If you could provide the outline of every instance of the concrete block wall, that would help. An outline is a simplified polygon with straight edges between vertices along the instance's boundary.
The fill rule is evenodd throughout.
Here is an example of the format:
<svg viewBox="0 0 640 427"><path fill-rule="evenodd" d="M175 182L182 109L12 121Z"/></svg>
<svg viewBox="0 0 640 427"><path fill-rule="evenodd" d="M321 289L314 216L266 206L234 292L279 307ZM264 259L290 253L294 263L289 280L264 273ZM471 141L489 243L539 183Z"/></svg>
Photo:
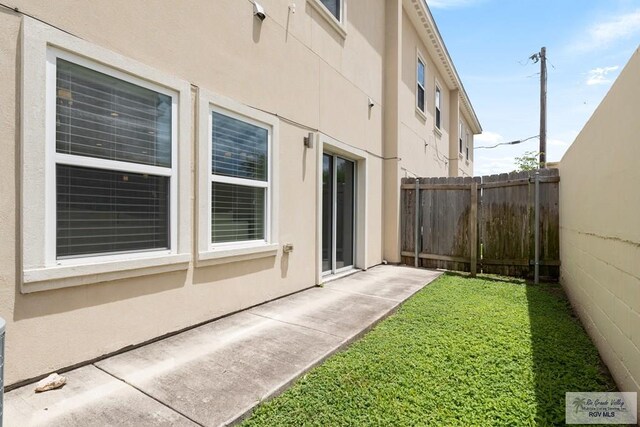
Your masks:
<svg viewBox="0 0 640 427"><path fill-rule="evenodd" d="M561 281L573 306L598 349L621 391L640 392L640 168L637 163L640 155L640 50L636 50L610 91L560 162L560 212Z"/></svg>

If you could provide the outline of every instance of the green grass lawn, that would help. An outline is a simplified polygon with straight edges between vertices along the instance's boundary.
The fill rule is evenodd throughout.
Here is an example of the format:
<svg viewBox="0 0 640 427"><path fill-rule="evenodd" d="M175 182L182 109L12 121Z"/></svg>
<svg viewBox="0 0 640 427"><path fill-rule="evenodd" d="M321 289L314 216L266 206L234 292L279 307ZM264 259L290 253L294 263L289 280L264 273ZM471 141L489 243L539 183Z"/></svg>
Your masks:
<svg viewBox="0 0 640 427"><path fill-rule="evenodd" d="M462 425L502 425L506 426L537 425L564 425L565 391L615 391L616 387L602 366L596 350L577 319L573 317L570 307L559 285L527 285L516 280L493 278L472 279L448 273L425 288L405 303L396 314L381 323L361 340L313 370L282 395L260 406L244 426L307 425L329 426L368 425Z"/></svg>

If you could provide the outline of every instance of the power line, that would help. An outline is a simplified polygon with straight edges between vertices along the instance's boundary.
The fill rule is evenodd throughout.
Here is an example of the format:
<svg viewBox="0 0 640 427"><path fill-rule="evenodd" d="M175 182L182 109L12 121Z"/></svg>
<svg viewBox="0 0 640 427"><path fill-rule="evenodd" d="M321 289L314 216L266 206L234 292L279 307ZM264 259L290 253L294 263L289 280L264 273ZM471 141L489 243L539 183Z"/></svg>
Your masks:
<svg viewBox="0 0 640 427"><path fill-rule="evenodd" d="M482 146L474 147L474 149L491 149L495 148L499 146L508 145L514 145L522 143L532 139L539 138L539 134L525 139L506 142L496 144L492 146Z"/></svg>

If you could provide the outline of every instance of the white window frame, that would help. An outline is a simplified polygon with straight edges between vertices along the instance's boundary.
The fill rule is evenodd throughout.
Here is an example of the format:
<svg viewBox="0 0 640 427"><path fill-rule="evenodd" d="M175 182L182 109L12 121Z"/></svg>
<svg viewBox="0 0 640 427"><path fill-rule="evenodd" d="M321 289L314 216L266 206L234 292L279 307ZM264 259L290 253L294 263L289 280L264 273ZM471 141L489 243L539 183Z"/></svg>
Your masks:
<svg viewBox="0 0 640 427"><path fill-rule="evenodd" d="M97 262L128 259L132 257L142 257L176 253L178 205L177 200L177 163L178 93L117 70L50 46L47 50L47 104L46 115L47 129L46 136L47 152L51 154L47 156L45 168L48 182L56 183L56 168L58 164L104 170L166 177L170 178L169 197L170 203L169 249L151 249L134 251L95 254L58 258L56 253L57 235L56 223L57 211L55 187L46 193L46 260L61 266L93 263ZM163 167L70 154L56 152L56 133L55 129L56 115L56 71L58 58L80 66L171 97L172 101L171 167Z"/></svg>
<svg viewBox="0 0 640 427"><path fill-rule="evenodd" d="M198 185L198 265L212 265L277 255L279 246L277 242L278 206L278 163L279 120L273 116L227 98L214 94L203 89L199 89L198 131L199 135ZM266 129L268 134L267 182L212 174L212 112L220 113L241 121ZM211 243L211 188L213 182L217 182L263 188L268 189L265 201L265 239L237 242Z"/></svg>
<svg viewBox="0 0 640 427"><path fill-rule="evenodd" d="M415 69L416 75L416 92L415 99L416 111L420 114L423 119L426 119L427 101L427 92L426 88L427 74L427 70L426 61L421 53L417 48L416 53L416 65ZM422 87L424 94L424 102L423 109L420 108L418 100L418 86ZM419 63L422 63L424 68L424 81L422 85L418 79L418 67Z"/></svg>
<svg viewBox="0 0 640 427"><path fill-rule="evenodd" d="M186 82L163 74L142 64L24 16L22 30L22 217L22 258L23 270L21 288L23 293L67 287L187 269L190 261L190 178L189 173L190 143L190 85ZM60 153L56 152L55 124L56 118L56 63L58 57L76 64L167 95L172 97L172 163L170 168ZM143 173L170 177L170 232L168 249L148 250L70 257L56 260L56 164L63 164L134 173Z"/></svg>
<svg viewBox="0 0 640 427"><path fill-rule="evenodd" d="M471 143L471 139L470 134L468 130L465 130L465 147L466 151L465 156L466 160L469 161L471 160L471 156L470 153L472 153L471 146L470 141Z"/></svg>
<svg viewBox="0 0 640 427"><path fill-rule="evenodd" d="M438 132L442 132L443 116L443 111L442 107L443 101L443 93L440 85L437 79L435 83L434 98L434 127ZM441 113L439 115L440 119L440 123L438 123L437 118L437 112Z"/></svg>
<svg viewBox="0 0 640 427"><path fill-rule="evenodd" d="M320 0L308 0L308 2L336 31L343 39L346 38L347 32L346 26L347 18L347 0L340 0L340 19L338 20L326 7Z"/></svg>
<svg viewBox="0 0 640 427"><path fill-rule="evenodd" d="M465 133L465 128L463 120L460 120L459 123L458 134L459 156L462 157L463 153L463 142Z"/></svg>

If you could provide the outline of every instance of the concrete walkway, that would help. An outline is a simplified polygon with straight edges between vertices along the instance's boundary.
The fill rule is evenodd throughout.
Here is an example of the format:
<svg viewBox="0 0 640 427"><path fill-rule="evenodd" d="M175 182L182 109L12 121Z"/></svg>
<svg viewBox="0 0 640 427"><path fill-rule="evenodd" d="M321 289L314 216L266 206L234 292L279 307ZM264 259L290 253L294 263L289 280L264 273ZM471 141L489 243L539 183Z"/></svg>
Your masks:
<svg viewBox="0 0 640 427"><path fill-rule="evenodd" d="M58 390L35 394L31 384L5 394L5 426L139 426L144 425L167 426L214 426L230 424L249 414L260 402L280 393L307 371L361 336L413 294L439 276L439 272L402 267L380 266L329 283L322 288L313 288L210 323L174 336L66 373L68 383Z"/></svg>

